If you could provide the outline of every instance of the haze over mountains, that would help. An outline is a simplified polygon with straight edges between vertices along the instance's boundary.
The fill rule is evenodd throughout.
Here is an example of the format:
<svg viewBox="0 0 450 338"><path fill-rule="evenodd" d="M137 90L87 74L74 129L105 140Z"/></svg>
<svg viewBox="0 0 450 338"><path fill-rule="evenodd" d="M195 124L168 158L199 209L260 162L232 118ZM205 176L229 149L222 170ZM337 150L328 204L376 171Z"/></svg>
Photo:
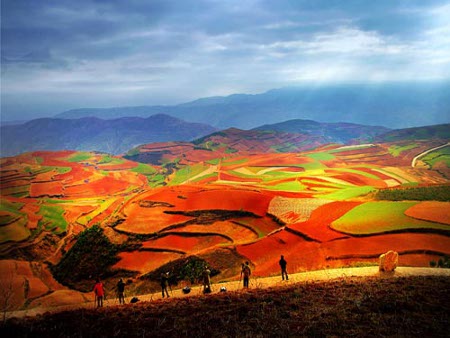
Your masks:
<svg viewBox="0 0 450 338"><path fill-rule="evenodd" d="M205 135L215 131L216 129L206 124L194 123L189 123L167 115L155 115L147 118L131 117L105 120L94 117L87 117L69 120L63 119L52 119L48 118L33 120L21 125L1 126L1 156L12 156L24 152L38 150L74 150L99 151L114 154L119 154L127 151L131 148L144 143L184 140L191 140Z"/></svg>
<svg viewBox="0 0 450 338"><path fill-rule="evenodd" d="M320 122L343 122L383 126L391 128L400 128L447 123L450 121L450 83L446 82L407 84L400 83L331 85L316 87L309 86L275 89L257 95L238 94L222 97L203 98L187 103L170 106L151 106L77 109L60 113L55 117L71 119L92 116L107 119L129 116L147 117L159 113L167 114L191 122L207 123L219 129L234 127L242 129L249 129L258 127L265 123L270 124L282 122L293 119L309 119Z"/></svg>

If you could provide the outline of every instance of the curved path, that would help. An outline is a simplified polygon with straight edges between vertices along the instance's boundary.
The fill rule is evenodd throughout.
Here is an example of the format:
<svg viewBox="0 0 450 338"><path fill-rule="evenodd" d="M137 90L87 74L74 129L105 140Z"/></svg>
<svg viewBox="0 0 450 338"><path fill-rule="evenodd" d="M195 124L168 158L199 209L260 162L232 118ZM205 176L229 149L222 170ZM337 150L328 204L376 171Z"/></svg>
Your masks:
<svg viewBox="0 0 450 338"><path fill-rule="evenodd" d="M395 272L389 273L380 272L377 265L372 267L346 268L320 270L298 273L289 275L289 281L282 281L280 276L264 277L256 277L250 279L250 288L265 288L281 286L294 283L305 283L339 279L343 278L364 277L396 278L410 276L445 276L450 278L450 269L410 267L398 267ZM48 308L35 308L28 310L8 312L6 318L17 317L34 316L43 314L49 312L53 313L68 310L84 308L95 308L92 292L86 296L92 296L92 301L78 304L64 305ZM222 283L212 284L212 293L218 293L223 285L228 291L237 291L242 290L242 281L231 281ZM188 295L183 294L181 289L175 289L171 291L171 297L185 297L202 295L202 290L201 286L194 286ZM150 294L136 296L141 301L151 301L161 299L161 292ZM119 306L117 298L109 298L104 302L104 306ZM126 304L130 303L132 296L126 297Z"/></svg>
<svg viewBox="0 0 450 338"><path fill-rule="evenodd" d="M411 165L414 168L416 165L418 159L423 156L429 153L438 149L443 148L450 145L450 142L447 142L447 143L440 146L435 147L427 150L419 154L413 158Z"/></svg>

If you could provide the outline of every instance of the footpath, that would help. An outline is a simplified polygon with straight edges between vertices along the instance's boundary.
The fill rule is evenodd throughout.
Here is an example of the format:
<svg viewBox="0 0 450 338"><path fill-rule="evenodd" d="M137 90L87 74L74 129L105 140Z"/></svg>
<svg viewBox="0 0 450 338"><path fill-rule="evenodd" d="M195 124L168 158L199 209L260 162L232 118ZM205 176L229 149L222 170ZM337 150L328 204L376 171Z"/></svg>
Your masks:
<svg viewBox="0 0 450 338"><path fill-rule="evenodd" d="M395 278L409 276L445 276L450 278L450 269L432 268L402 267L397 267L395 271L390 273L379 272L378 266L373 266L369 267L344 268L320 270L291 274L288 281L282 281L281 276L263 277L255 277L250 279L250 289L263 288L284 286L288 284L303 283L308 283L355 277L366 277ZM35 316L43 314L85 308L95 308L95 303L93 301L78 304L64 305L48 308L43 308L39 307L26 310L7 312L7 318L18 317ZM220 283L212 284L212 293L219 293L221 287L225 287L227 292L243 290L242 281L231 281ZM202 295L202 286L193 286L189 294L184 294L181 289L173 289L170 293L171 297L186 297ZM161 299L161 292L156 293L136 296L140 302L144 302L153 301ZM104 306L120 306L117 298L104 300ZM126 304L130 303L133 296L125 297Z"/></svg>

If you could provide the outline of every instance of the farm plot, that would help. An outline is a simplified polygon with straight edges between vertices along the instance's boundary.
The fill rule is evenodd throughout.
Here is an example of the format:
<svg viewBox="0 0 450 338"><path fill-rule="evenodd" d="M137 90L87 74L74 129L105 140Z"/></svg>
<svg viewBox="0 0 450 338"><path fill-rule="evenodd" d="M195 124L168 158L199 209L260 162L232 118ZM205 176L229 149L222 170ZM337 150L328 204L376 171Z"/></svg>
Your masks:
<svg viewBox="0 0 450 338"><path fill-rule="evenodd" d="M450 226L443 224L432 222L419 220L405 215L406 210L418 203L416 202L367 202L354 208L331 224L332 229L337 231L354 235L367 235L386 232L397 231L405 231L409 229L420 229L425 232L428 230L437 230L450 231ZM443 209L442 212L448 212Z"/></svg>
<svg viewBox="0 0 450 338"><path fill-rule="evenodd" d="M205 249L214 247L223 244L230 243L228 240L220 236L215 235L205 236L192 236L189 234L171 234L166 236L158 238L154 240L143 242L142 250L151 249L166 250L164 249L181 251L190 254L195 254Z"/></svg>
<svg viewBox="0 0 450 338"><path fill-rule="evenodd" d="M346 236L330 228L330 224L341 217L354 208L361 204L361 202L336 201L336 202L327 203L320 206L311 213L310 217L307 221L288 225L288 228L305 235L315 240L322 242L330 241L346 237Z"/></svg>
<svg viewBox="0 0 450 338"><path fill-rule="evenodd" d="M226 239L230 242L239 243L247 243L254 240L258 238L258 234L252 229L250 229L231 221L222 221L218 222L214 222L213 224L196 224L188 225L178 228L167 230L171 233L174 232L178 233L195 234L204 234L221 236L222 238Z"/></svg>
<svg viewBox="0 0 450 338"><path fill-rule="evenodd" d="M426 201L414 205L406 210L405 213L407 216L422 220L445 224L450 225L450 202L446 202Z"/></svg>
<svg viewBox="0 0 450 338"><path fill-rule="evenodd" d="M134 251L132 252L123 252L119 254L120 261L116 263L113 267L113 269L122 269L130 271L135 271L144 274L152 271L169 262L183 257L184 255L170 252L162 252L140 251Z"/></svg>
<svg viewBox="0 0 450 338"><path fill-rule="evenodd" d="M275 196L271 201L269 205L268 213L274 216L286 224L290 224L302 222L307 220L311 215L311 213L319 207L332 201L328 200L312 198L287 198L279 196Z"/></svg>
<svg viewBox="0 0 450 338"><path fill-rule="evenodd" d="M390 250L397 251L400 255L407 254L433 252L443 254L450 254L450 237L434 234L400 233L402 234L390 234L358 238L351 238L324 243L322 247L328 260L343 259L371 258L377 260L380 255Z"/></svg>
<svg viewBox="0 0 450 338"><path fill-rule="evenodd" d="M280 255L284 255L288 263L287 271L291 273L317 269L323 266L325 261L323 255L319 249L319 243L305 240L301 237L286 231L282 230L250 244L240 245L236 247L238 253L243 256L249 259L255 266L252 272L252 276L267 276L280 273L280 268L278 263Z"/></svg>

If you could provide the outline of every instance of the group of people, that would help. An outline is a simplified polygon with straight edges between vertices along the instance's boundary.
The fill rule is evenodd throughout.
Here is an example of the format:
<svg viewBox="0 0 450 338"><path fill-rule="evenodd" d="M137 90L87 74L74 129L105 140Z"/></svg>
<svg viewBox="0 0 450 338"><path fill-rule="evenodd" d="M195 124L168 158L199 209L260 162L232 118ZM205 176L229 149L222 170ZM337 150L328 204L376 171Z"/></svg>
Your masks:
<svg viewBox="0 0 450 338"><path fill-rule="evenodd" d="M243 288L249 288L250 277L252 272L248 261L247 261L241 265L240 279L243 280ZM105 294L103 284L98 278L97 280L94 289L97 307L102 307ZM202 275L203 289L203 293L211 293L211 271L208 266L205 266ZM170 297L168 290L170 288L169 277L169 272L161 273L160 279L160 283L162 295L162 298L166 297ZM121 277L117 284L117 292L119 304L125 304L125 284ZM281 271L282 280L289 280L287 270L287 262L282 254L279 261L279 264Z"/></svg>
<svg viewBox="0 0 450 338"><path fill-rule="evenodd" d="M98 308L99 307L103 307L103 302L106 298L106 296L103 284L99 278L97 278L94 288L95 302ZM120 278L117 284L117 294L119 302L119 304L125 304L125 283L122 278Z"/></svg>

